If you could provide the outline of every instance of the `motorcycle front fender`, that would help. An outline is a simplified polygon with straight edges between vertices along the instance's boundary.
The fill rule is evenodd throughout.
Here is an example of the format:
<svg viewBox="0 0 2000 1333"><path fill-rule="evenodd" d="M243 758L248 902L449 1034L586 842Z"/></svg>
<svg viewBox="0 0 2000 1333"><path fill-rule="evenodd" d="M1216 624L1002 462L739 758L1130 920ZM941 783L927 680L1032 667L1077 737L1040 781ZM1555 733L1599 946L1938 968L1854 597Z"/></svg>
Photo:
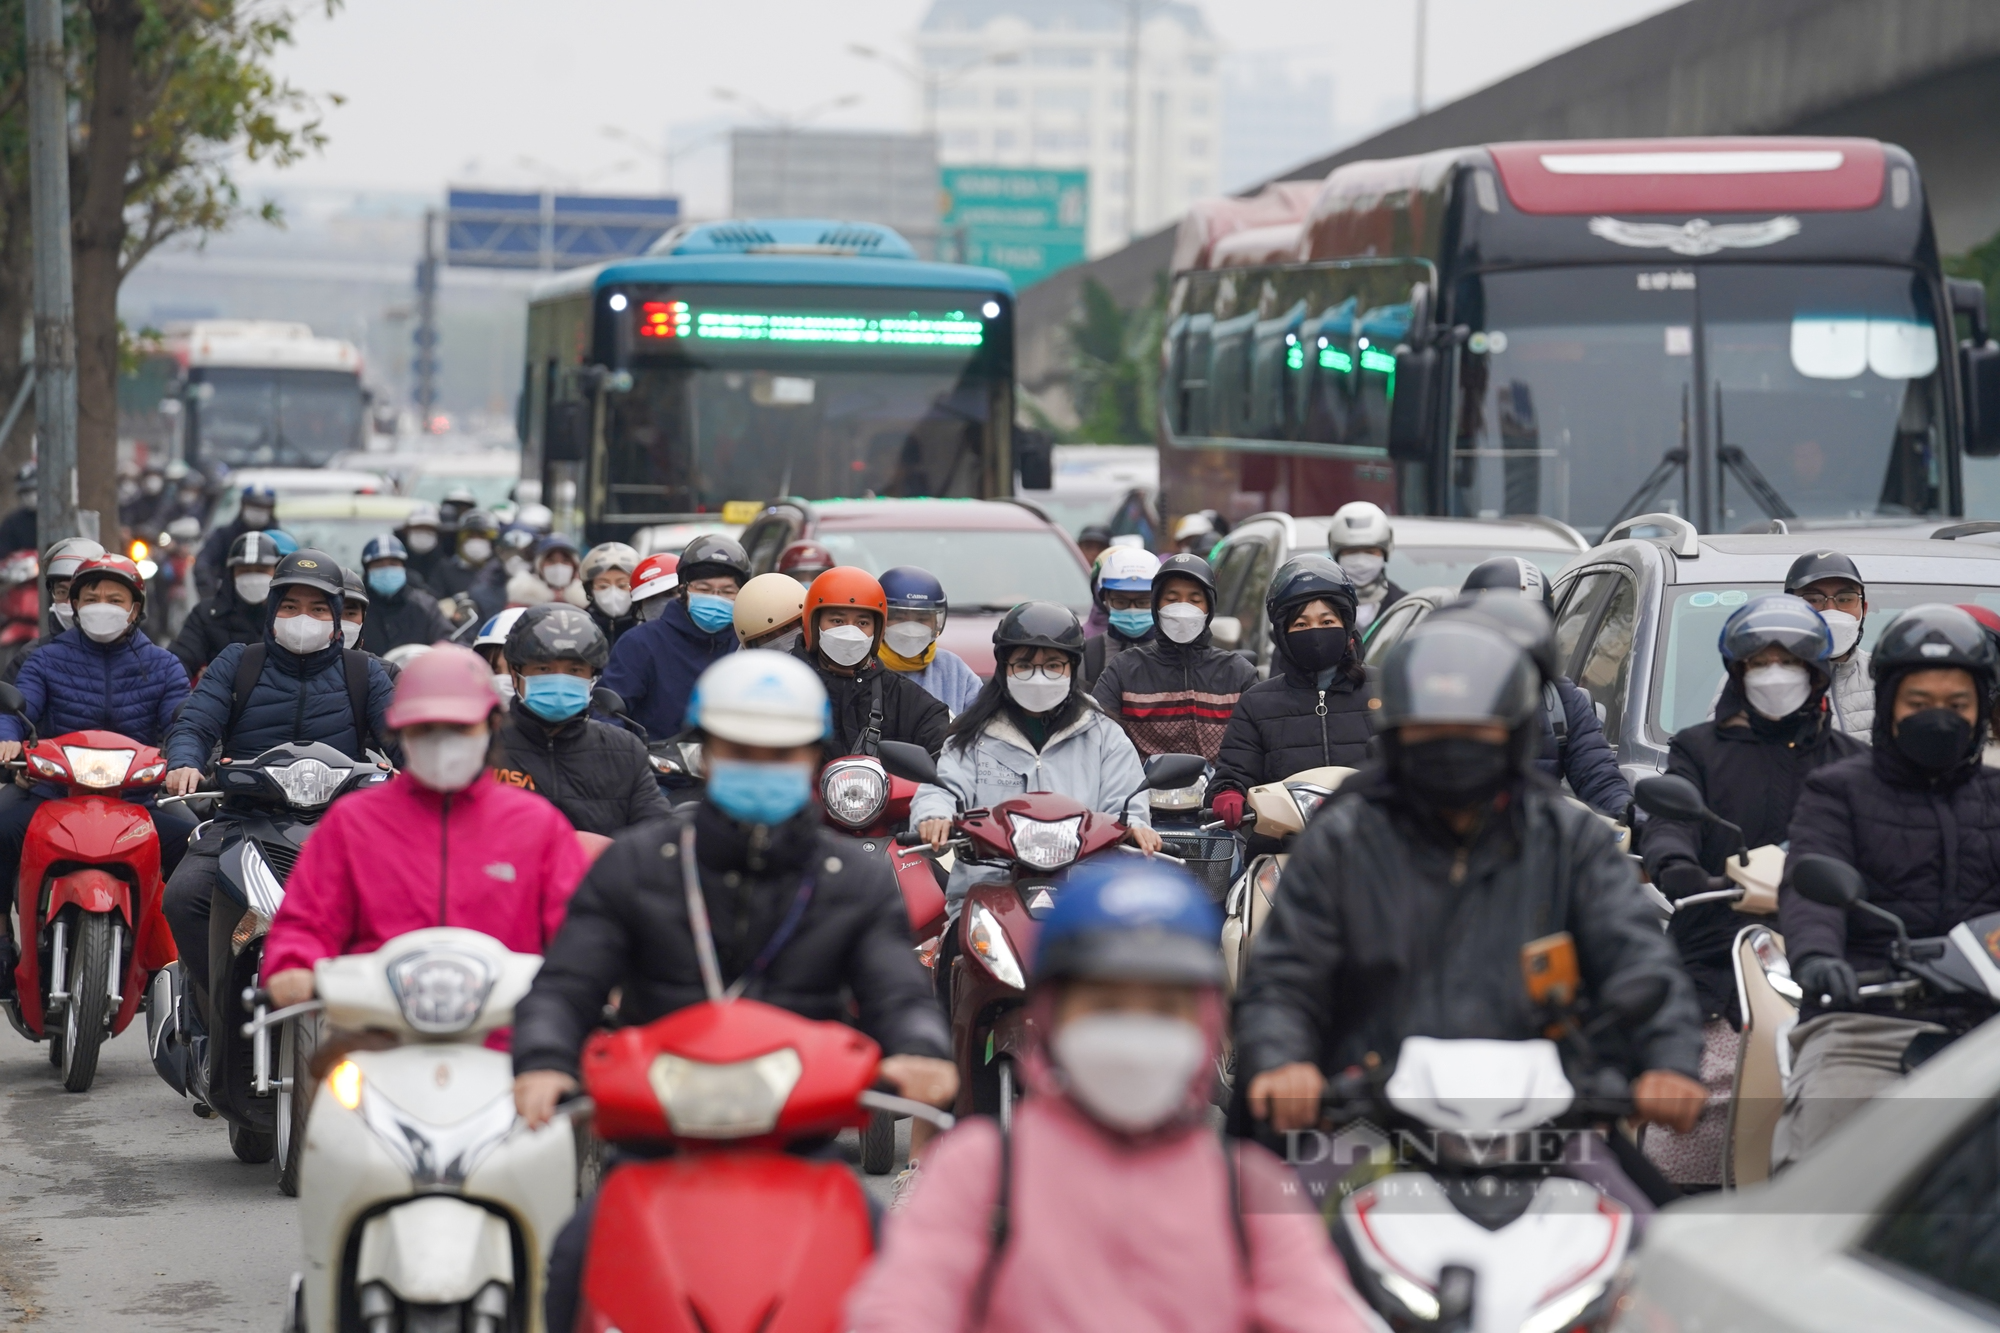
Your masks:
<svg viewBox="0 0 2000 1333"><path fill-rule="evenodd" d="M507 1220L493 1212L455 1197L432 1195L412 1199L371 1217L363 1225L354 1281L357 1289L379 1280L404 1301L416 1304L448 1304L468 1301L489 1282L499 1282L511 1288L516 1285L512 1238Z"/></svg>
<svg viewBox="0 0 2000 1333"><path fill-rule="evenodd" d="M133 918L130 887L123 881L101 869L83 869L55 878L48 887L48 903L44 921L55 921L64 908L72 905L87 913L118 913L129 932Z"/></svg>
<svg viewBox="0 0 2000 1333"><path fill-rule="evenodd" d="M181 965L176 960L154 974L150 989L150 1002L147 1012L147 1037L149 1056L157 1074L179 1094L186 1096L188 1091L188 1047L181 1035L180 1007L185 995L181 975Z"/></svg>

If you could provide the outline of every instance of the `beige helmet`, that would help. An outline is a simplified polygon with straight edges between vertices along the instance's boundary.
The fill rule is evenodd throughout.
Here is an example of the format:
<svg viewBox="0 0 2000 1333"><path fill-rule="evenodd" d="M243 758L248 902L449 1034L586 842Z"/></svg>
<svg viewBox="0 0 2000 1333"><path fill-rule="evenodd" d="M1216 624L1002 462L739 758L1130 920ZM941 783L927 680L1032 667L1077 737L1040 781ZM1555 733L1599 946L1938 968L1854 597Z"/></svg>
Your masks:
<svg viewBox="0 0 2000 1333"><path fill-rule="evenodd" d="M771 634L799 621L802 617L807 589L791 575L773 572L756 576L743 585L735 598L733 624L740 641L744 643Z"/></svg>

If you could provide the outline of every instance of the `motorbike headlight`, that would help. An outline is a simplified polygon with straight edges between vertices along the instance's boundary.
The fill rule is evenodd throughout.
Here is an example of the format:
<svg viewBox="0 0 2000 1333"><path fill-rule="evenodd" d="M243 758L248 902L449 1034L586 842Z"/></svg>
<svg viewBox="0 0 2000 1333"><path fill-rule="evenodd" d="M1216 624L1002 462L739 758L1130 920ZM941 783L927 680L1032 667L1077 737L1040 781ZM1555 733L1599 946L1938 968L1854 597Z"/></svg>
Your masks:
<svg viewBox="0 0 2000 1333"><path fill-rule="evenodd" d="M335 767L313 758L304 758L282 767L267 768L265 772L280 787L291 805L302 808L316 808L329 803L353 770L347 767Z"/></svg>
<svg viewBox="0 0 2000 1333"><path fill-rule="evenodd" d="M328 1090L338 1104L350 1111L356 1110L360 1105L364 1080L361 1068L351 1060L343 1060L331 1070L327 1078Z"/></svg>
<svg viewBox="0 0 2000 1333"><path fill-rule="evenodd" d="M1017 989L1026 989L1024 972L999 922L987 907L974 905L970 910L970 922L968 937L973 953L998 981Z"/></svg>
<svg viewBox="0 0 2000 1333"><path fill-rule="evenodd" d="M1332 794L1328 789L1305 783L1288 784L1287 789L1293 798L1300 814L1302 822L1309 822L1320 806Z"/></svg>
<svg viewBox="0 0 2000 1333"><path fill-rule="evenodd" d="M1605 1279L1586 1284L1559 1296L1542 1307L1522 1322L1519 1333L1561 1333L1572 1328L1576 1323L1607 1289L1609 1281Z"/></svg>
<svg viewBox="0 0 2000 1333"><path fill-rule="evenodd" d="M431 949L404 955L389 963L388 979L402 1015L414 1030L430 1036L461 1032L476 1020L498 977L483 959L468 953Z"/></svg>
<svg viewBox="0 0 2000 1333"><path fill-rule="evenodd" d="M1074 860L1080 848L1080 831L1082 816L1050 821L1039 821L1016 815L1011 817L1013 849L1018 859L1041 870L1051 871L1059 869Z"/></svg>
<svg viewBox="0 0 2000 1333"><path fill-rule="evenodd" d="M73 779L78 785L104 789L115 789L123 784L135 755L135 751L120 749L99 749L65 745L63 751Z"/></svg>
<svg viewBox="0 0 2000 1333"><path fill-rule="evenodd" d="M1153 791L1150 795L1150 807L1157 811L1171 811L1176 812L1201 809L1206 786L1206 779L1200 779L1184 787Z"/></svg>
<svg viewBox="0 0 2000 1333"><path fill-rule="evenodd" d="M802 1060L796 1051L787 1047L750 1060L725 1064L704 1063L669 1054L656 1056L648 1072L649 1081L676 1136L725 1140L769 1133L776 1124L783 1107L802 1074Z"/></svg>
<svg viewBox="0 0 2000 1333"><path fill-rule="evenodd" d="M885 771L875 762L862 760L837 762L829 766L821 776L820 793L822 802L831 818L850 828L861 828L871 823L887 805L888 785Z"/></svg>

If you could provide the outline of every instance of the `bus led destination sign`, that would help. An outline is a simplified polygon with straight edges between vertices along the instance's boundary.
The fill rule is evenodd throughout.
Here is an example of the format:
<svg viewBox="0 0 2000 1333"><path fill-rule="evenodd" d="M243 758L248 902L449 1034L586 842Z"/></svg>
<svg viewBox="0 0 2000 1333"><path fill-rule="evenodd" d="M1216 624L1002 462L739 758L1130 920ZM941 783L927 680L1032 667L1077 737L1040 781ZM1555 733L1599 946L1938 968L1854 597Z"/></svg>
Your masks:
<svg viewBox="0 0 2000 1333"><path fill-rule="evenodd" d="M653 343L684 340L727 342L775 342L812 345L888 346L913 348L975 349L984 342L984 322L959 310L931 313L855 314L696 309L684 300L641 302L638 313L637 334L642 341Z"/></svg>

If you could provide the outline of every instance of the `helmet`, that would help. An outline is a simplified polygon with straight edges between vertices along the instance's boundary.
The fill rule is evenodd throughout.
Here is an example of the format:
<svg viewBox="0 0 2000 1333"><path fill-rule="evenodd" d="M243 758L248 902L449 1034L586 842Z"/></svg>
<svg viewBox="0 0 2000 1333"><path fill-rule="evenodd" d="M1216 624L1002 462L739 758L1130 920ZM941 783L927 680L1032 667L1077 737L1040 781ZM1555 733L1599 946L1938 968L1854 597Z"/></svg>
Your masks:
<svg viewBox="0 0 2000 1333"><path fill-rule="evenodd" d="M289 533L277 528L264 529L263 535L269 538L281 558L299 549L299 544Z"/></svg>
<svg viewBox="0 0 2000 1333"><path fill-rule="evenodd" d="M1281 641L1287 625L1299 607L1313 600L1325 600L1335 609L1344 624L1352 628L1357 604L1357 595L1352 579L1338 563L1330 557L1308 554L1294 557L1281 565L1274 575L1265 600L1266 616L1275 640Z"/></svg>
<svg viewBox="0 0 2000 1333"><path fill-rule="evenodd" d="M74 602L85 583L108 578L124 584L136 600L143 603L145 595L145 582L134 562L125 556L107 553L82 561L71 580L70 600Z"/></svg>
<svg viewBox="0 0 2000 1333"><path fill-rule="evenodd" d="M1103 523L1086 524L1075 537L1079 545L1089 541L1108 548L1112 539L1112 534L1108 525Z"/></svg>
<svg viewBox="0 0 2000 1333"><path fill-rule="evenodd" d="M251 484L244 487L240 496L240 506L261 505L265 507L275 507L277 496L275 490L267 485Z"/></svg>
<svg viewBox="0 0 2000 1333"><path fill-rule="evenodd" d="M887 607L886 596L881 584L865 570L850 566L838 566L819 575L805 591L803 614L803 640L807 648L815 646L816 616L823 607L851 606L874 611L877 621L876 636L879 640L886 617Z"/></svg>
<svg viewBox="0 0 2000 1333"><path fill-rule="evenodd" d="M239 565L260 566L276 564L284 554L270 535L263 531L251 531L238 536L230 546L225 564L232 568Z"/></svg>
<svg viewBox="0 0 2000 1333"><path fill-rule="evenodd" d="M1430 617L1448 620L1460 617L1473 619L1499 631L1529 656L1545 681L1553 681L1561 675L1554 632L1554 620L1542 604L1503 590L1490 590L1460 598L1437 608Z"/></svg>
<svg viewBox="0 0 2000 1333"><path fill-rule="evenodd" d="M692 539L680 554L677 572L683 584L696 579L726 576L734 577L739 586L751 577L750 562L742 546L732 538L722 534L703 534Z"/></svg>
<svg viewBox="0 0 2000 1333"><path fill-rule="evenodd" d="M604 633L586 612L565 603L555 602L525 608L506 634L503 651L509 664L517 667L530 663L574 659L583 660L595 673L603 670L609 655L610 645Z"/></svg>
<svg viewBox="0 0 2000 1333"><path fill-rule="evenodd" d="M396 681L393 698L384 718L387 726L398 729L425 723L442 723L464 726L482 721L500 706L489 667L475 652L455 644L441 643L406 665Z"/></svg>
<svg viewBox="0 0 2000 1333"><path fill-rule="evenodd" d="M1383 665L1379 686L1381 706L1375 713L1377 727L1384 730L1407 724L1500 724L1511 732L1537 714L1540 692L1535 669L1526 654L1497 629L1461 617L1420 623L1391 649Z"/></svg>
<svg viewBox="0 0 2000 1333"><path fill-rule="evenodd" d="M73 537L59 540L49 546L41 559L44 581L50 584L73 576L83 562L105 554L103 546L92 539Z"/></svg>
<svg viewBox="0 0 2000 1333"><path fill-rule="evenodd" d="M635 603L674 590L678 585L677 569L680 557L665 552L646 557L636 566L631 576L631 594Z"/></svg>
<svg viewBox="0 0 2000 1333"><path fill-rule="evenodd" d="M1827 676L1833 644L1831 633L1822 617L1799 597L1779 593L1757 597L1734 611L1725 622L1718 638L1718 649L1726 664L1746 663L1755 654L1775 644Z"/></svg>
<svg viewBox="0 0 2000 1333"><path fill-rule="evenodd" d="M1211 511L1202 511L1183 516L1176 525L1172 538L1177 542L1215 533L1216 527Z"/></svg>
<svg viewBox="0 0 2000 1333"><path fill-rule="evenodd" d="M413 504L399 530L404 531L414 528L422 527L437 528L440 524L438 507L428 502L421 501Z"/></svg>
<svg viewBox="0 0 2000 1333"><path fill-rule="evenodd" d="M342 566L341 570L344 602L344 609L358 605L364 607L368 606L371 599L361 574L350 567Z"/></svg>
<svg viewBox="0 0 2000 1333"><path fill-rule="evenodd" d="M1150 552L1139 548L1115 547L1108 549L1099 563L1098 582L1099 601L1104 591L1143 592L1152 588L1161 561Z"/></svg>
<svg viewBox="0 0 2000 1333"><path fill-rule="evenodd" d="M1393 550L1393 529L1387 514L1380 506L1368 501L1352 501L1336 510L1328 526L1328 553L1337 556L1342 550L1360 547L1380 547L1386 558Z"/></svg>
<svg viewBox="0 0 2000 1333"><path fill-rule="evenodd" d="M1871 676L1878 684L1907 671L1947 667L1966 669L1982 682L1982 693L1989 692L1996 672L1996 648L1977 620L1953 605L1924 604L1906 609L1891 622L1877 641L1870 662Z"/></svg>
<svg viewBox="0 0 2000 1333"><path fill-rule="evenodd" d="M492 646L503 648L513 626L528 608L511 606L491 617L480 629L473 646L477 648Z"/></svg>
<svg viewBox="0 0 2000 1333"><path fill-rule="evenodd" d="M1996 646L1996 650L2000 650L2000 614L1989 608L1973 604L1958 604L1958 609L1968 613L1986 632L1988 637Z"/></svg>
<svg viewBox="0 0 2000 1333"><path fill-rule="evenodd" d="M622 570L629 576L634 572L639 562L639 556L635 549L625 543L607 542L594 547L583 557L579 570L579 577L584 588L589 590L598 575L612 569Z"/></svg>
<svg viewBox="0 0 2000 1333"><path fill-rule="evenodd" d="M498 536L499 525L494 515L484 509L470 509L460 515L457 526L458 533L462 536L472 533L483 533L491 537Z"/></svg>
<svg viewBox="0 0 2000 1333"><path fill-rule="evenodd" d="M706 734L744 745L783 747L807 745L823 740L831 730L831 712L826 691L817 671L799 658L783 653L752 649L734 653L708 667L698 680L688 706L686 722Z"/></svg>
<svg viewBox="0 0 2000 1333"><path fill-rule="evenodd" d="M734 602L733 624L739 639L744 641L771 633L799 620L803 614L807 593L807 589L789 574L774 572L754 577L742 586Z"/></svg>
<svg viewBox="0 0 2000 1333"><path fill-rule="evenodd" d="M776 571L797 577L799 573L811 573L822 572L835 566L836 562L830 551L818 542L809 540L799 540L789 544L780 552L776 566Z"/></svg>
<svg viewBox="0 0 2000 1333"><path fill-rule="evenodd" d="M1168 577L1178 577L1196 582L1205 591L1211 615L1216 602L1217 589L1211 564L1204 558L1193 553L1179 553L1160 561L1153 582L1155 605Z"/></svg>
<svg viewBox="0 0 2000 1333"><path fill-rule="evenodd" d="M293 585L310 587L323 592L335 600L336 615L339 608L338 600L342 595L341 567L330 554L314 548L302 548L281 558L273 570L272 589L274 593L280 586ZM280 600L275 595L269 603L274 609Z"/></svg>
<svg viewBox="0 0 2000 1333"><path fill-rule="evenodd" d="M1037 982L1080 979L1141 981L1173 985L1220 986L1226 975L1217 941L1221 924L1214 905L1186 872L1154 859L1107 857L1090 860L1072 871L1056 904L1042 924L1036 944L1034 975Z"/></svg>
<svg viewBox="0 0 2000 1333"><path fill-rule="evenodd" d="M1030 601L1018 604L1004 615L993 632L992 641L996 650L1015 648L1036 649L1049 648L1058 650L1080 660L1084 651L1084 634L1076 615L1065 606L1047 601Z"/></svg>
<svg viewBox="0 0 2000 1333"><path fill-rule="evenodd" d="M438 505L441 527L455 530L460 525L463 515L476 509L477 499L468 487L456 486L447 491Z"/></svg>
<svg viewBox="0 0 2000 1333"><path fill-rule="evenodd" d="M548 506L538 503L531 503L521 506L516 515L516 523L539 534L549 532L553 523L553 512Z"/></svg>
<svg viewBox="0 0 2000 1333"><path fill-rule="evenodd" d="M937 626L942 629L949 607L948 600L940 581L927 571L913 566L897 566L883 572L879 580L885 593L888 608L895 609L929 611L937 613Z"/></svg>
<svg viewBox="0 0 2000 1333"><path fill-rule="evenodd" d="M577 542L567 534L552 532L541 537L536 548L536 556L538 560L546 558L550 553L565 552L580 556L580 548Z"/></svg>
<svg viewBox="0 0 2000 1333"><path fill-rule="evenodd" d="M526 557L531 556L539 545L540 535L524 526L509 526L499 534L497 545L502 553L512 555L517 554Z"/></svg>
<svg viewBox="0 0 2000 1333"><path fill-rule="evenodd" d="M364 567L378 560L407 560L408 552L402 541L392 533L383 533L369 540L364 546L361 553L361 562Z"/></svg>
<svg viewBox="0 0 2000 1333"><path fill-rule="evenodd" d="M1513 591L1526 598L1540 602L1553 614L1553 597L1550 582L1540 566L1522 556L1493 556L1475 566L1468 574L1461 588L1462 593L1495 590Z"/></svg>
<svg viewBox="0 0 2000 1333"><path fill-rule="evenodd" d="M1800 589L1824 579L1835 578L1850 581L1859 586L1866 586L1855 563L1847 556L1835 551L1812 551L1799 556L1788 569L1783 587L1785 593L1796 593Z"/></svg>

